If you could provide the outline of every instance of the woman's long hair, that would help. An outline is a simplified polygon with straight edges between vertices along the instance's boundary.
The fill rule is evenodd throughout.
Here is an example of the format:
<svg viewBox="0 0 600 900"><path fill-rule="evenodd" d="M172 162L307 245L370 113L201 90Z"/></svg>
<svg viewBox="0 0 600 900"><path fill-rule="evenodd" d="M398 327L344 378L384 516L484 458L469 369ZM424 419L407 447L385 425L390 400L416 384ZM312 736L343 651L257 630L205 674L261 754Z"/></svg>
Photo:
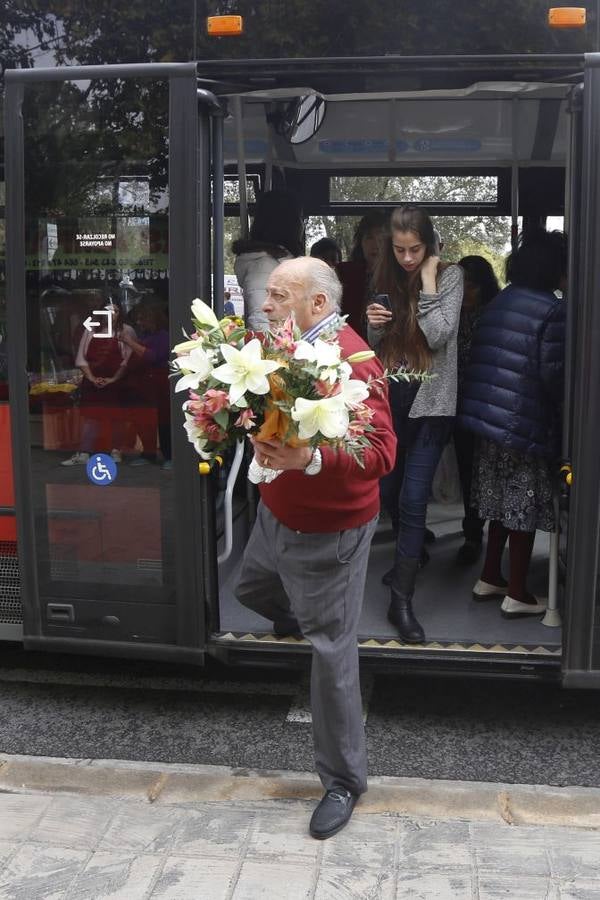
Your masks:
<svg viewBox="0 0 600 900"><path fill-rule="evenodd" d="M469 255L460 259L458 264L465 272L466 279L479 289L478 307L482 307L486 305L499 293L500 289L493 267L487 259L479 255Z"/></svg>
<svg viewBox="0 0 600 900"><path fill-rule="evenodd" d="M390 222L390 232L383 244L382 252L374 274L375 293L385 293L389 295L394 318L386 330L380 345L379 355L384 366L388 368L396 367L400 361L406 360L409 368L421 371L427 370L431 363L431 351L417 321L418 296L422 286L420 267L414 272L406 272L396 260L393 249L393 239L396 234L414 232L426 246L425 260L436 253L434 228L430 218L421 208L410 206L404 206L393 210Z"/></svg>
<svg viewBox="0 0 600 900"><path fill-rule="evenodd" d="M374 232L382 232L388 225L388 217L386 212L381 210L371 210L360 219L354 231L352 248L349 257L349 261L366 263L362 247L362 239Z"/></svg>

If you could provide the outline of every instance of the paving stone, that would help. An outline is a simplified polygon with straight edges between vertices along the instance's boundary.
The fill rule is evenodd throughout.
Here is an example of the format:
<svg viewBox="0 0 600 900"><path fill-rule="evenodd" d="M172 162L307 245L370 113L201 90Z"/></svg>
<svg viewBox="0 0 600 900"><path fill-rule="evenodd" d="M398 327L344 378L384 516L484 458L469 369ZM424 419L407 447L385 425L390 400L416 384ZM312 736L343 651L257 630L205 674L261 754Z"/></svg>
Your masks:
<svg viewBox="0 0 600 900"><path fill-rule="evenodd" d="M136 853L159 853L167 851L171 845L177 830L183 823L189 814L179 809L165 808L144 803L129 803L118 812L100 842L98 849L104 851L114 850L121 853L129 851Z"/></svg>
<svg viewBox="0 0 600 900"><path fill-rule="evenodd" d="M228 895L230 885L238 864L236 860L203 858L195 859L171 856L167 860L156 885L150 896L152 900L224 900Z"/></svg>
<svg viewBox="0 0 600 900"><path fill-rule="evenodd" d="M600 833L596 831L590 831L574 829L563 829L561 834L549 834L549 855L553 876L572 878L577 877L600 878Z"/></svg>
<svg viewBox="0 0 600 900"><path fill-rule="evenodd" d="M522 873L517 877L502 873L494 873L484 872L478 874L479 890L479 900L501 900L501 898L511 898L511 900L560 900L558 884L546 877L526 875Z"/></svg>
<svg viewBox="0 0 600 900"><path fill-rule="evenodd" d="M407 874L399 873L395 900L403 900L408 897L412 900L472 900L473 895L472 886L472 874L464 872L458 872L450 873L444 870L439 872L413 873Z"/></svg>
<svg viewBox="0 0 600 900"><path fill-rule="evenodd" d="M324 842L323 863L331 866L344 867L356 866L379 869L394 867L395 842L398 826L395 818L376 815L367 817L354 816L344 830L337 836Z"/></svg>
<svg viewBox="0 0 600 900"><path fill-rule="evenodd" d="M289 809L284 811L265 810L257 818L246 853L249 859L284 859L291 865L313 864L316 860L320 844L308 835L309 814L299 813Z"/></svg>
<svg viewBox="0 0 600 900"><path fill-rule="evenodd" d="M6 861L15 851L20 845L16 842L12 842L1 840L0 843L0 870Z"/></svg>
<svg viewBox="0 0 600 900"><path fill-rule="evenodd" d="M399 862L400 870L411 873L438 869L443 866L449 869L471 869L471 849L468 823L443 822L413 824L404 830L400 845Z"/></svg>
<svg viewBox="0 0 600 900"><path fill-rule="evenodd" d="M297 866L289 865L285 862L273 863L247 859L243 863L237 883L234 891L232 900L285 900L308 900L312 897L313 877L313 865Z"/></svg>
<svg viewBox="0 0 600 900"><path fill-rule="evenodd" d="M51 803L51 798L44 796L40 797L17 794L0 794L0 839L22 841L26 840L31 830Z"/></svg>
<svg viewBox="0 0 600 900"><path fill-rule="evenodd" d="M45 847L34 844L23 844L3 871L0 877L0 900L63 900L71 883L83 868L89 855L88 851L79 851L63 848Z"/></svg>
<svg viewBox="0 0 600 900"><path fill-rule="evenodd" d="M393 869L377 870L369 868L330 867L323 863L319 875L314 900L394 900L394 874Z"/></svg>
<svg viewBox="0 0 600 900"><path fill-rule="evenodd" d="M515 827L506 824L502 825L473 823L471 827L471 835L478 869L508 874L525 872L529 875L550 877L551 873L547 853L548 829L525 826Z"/></svg>
<svg viewBox="0 0 600 900"><path fill-rule="evenodd" d="M39 822L30 833L28 840L50 845L78 849L94 850L111 820L119 810L119 804L94 797L93 803L89 798L55 796Z"/></svg>
<svg viewBox="0 0 600 900"><path fill-rule="evenodd" d="M237 858L255 817L253 813L243 810L224 808L214 805L199 811L187 811L175 834L171 852L179 856L206 856L219 857L224 856Z"/></svg>
<svg viewBox="0 0 600 900"><path fill-rule="evenodd" d="M566 883L560 880L560 900L600 900L600 880L581 879L576 878Z"/></svg>
<svg viewBox="0 0 600 900"><path fill-rule="evenodd" d="M160 857L146 856L131 857L111 852L98 852L93 855L69 892L67 900L144 900L163 862Z"/></svg>

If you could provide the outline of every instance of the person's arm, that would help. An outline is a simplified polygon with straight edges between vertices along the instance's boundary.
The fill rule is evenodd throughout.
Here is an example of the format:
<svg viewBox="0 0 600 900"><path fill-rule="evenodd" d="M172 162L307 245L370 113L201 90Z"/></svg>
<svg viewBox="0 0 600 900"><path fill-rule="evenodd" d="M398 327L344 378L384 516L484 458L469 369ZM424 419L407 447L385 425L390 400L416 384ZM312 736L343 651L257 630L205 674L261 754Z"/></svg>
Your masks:
<svg viewBox="0 0 600 900"><path fill-rule="evenodd" d="M560 404L563 398L564 376L565 330L565 301L556 299L540 333L539 348L539 375L545 390L556 404Z"/></svg>
<svg viewBox="0 0 600 900"><path fill-rule="evenodd" d="M93 384L97 385L99 381L92 373L87 361L87 353L92 336L91 333L85 330L82 335L79 344L75 360L75 364L83 373L86 379L90 381Z"/></svg>
<svg viewBox="0 0 600 900"><path fill-rule="evenodd" d="M128 341L125 341L125 335L130 341L135 334L132 327L125 324L117 335L122 358L122 362L114 374L110 377L102 380L105 386L116 382L122 379L126 373L127 367L133 351Z"/></svg>
<svg viewBox="0 0 600 900"><path fill-rule="evenodd" d="M458 328L463 296L463 271L459 265L452 265L443 271L436 288L435 275L438 266L428 265L430 260L438 260L434 257L430 257L423 266L422 273L423 288L420 293L417 312L417 320L431 350L436 350L445 345ZM431 269L435 269L431 278Z"/></svg>
<svg viewBox="0 0 600 900"><path fill-rule="evenodd" d="M149 348L138 340L134 332L128 332L124 328L120 338L123 343L128 346L135 355L141 357L148 357L149 353Z"/></svg>

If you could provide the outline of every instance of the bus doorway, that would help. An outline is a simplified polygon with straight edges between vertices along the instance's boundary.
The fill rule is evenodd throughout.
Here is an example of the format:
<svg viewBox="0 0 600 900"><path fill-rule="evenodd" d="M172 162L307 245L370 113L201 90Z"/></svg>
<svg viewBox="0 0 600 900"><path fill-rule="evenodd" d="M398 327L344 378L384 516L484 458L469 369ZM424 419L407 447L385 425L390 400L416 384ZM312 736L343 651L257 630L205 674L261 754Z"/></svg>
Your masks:
<svg viewBox="0 0 600 900"><path fill-rule="evenodd" d="M475 74L456 65L447 81L437 80L425 61L414 61L418 74L403 72L410 89L392 88L382 72L378 91L377 77L370 72L369 89L346 90L349 81L317 66L296 90L296 73L275 62L269 73L277 87L252 90L250 72L247 92L227 98L233 114L225 123L225 175L240 184L241 216L233 201L229 211L246 222L245 194L252 190L281 186L299 192L309 216L329 226L328 237L340 232L341 220L408 202L424 205L448 244L443 258L454 263L461 243L447 238L473 219L481 232L461 254L478 252L500 235L501 256L505 258L520 229L545 224L555 228L580 217L580 120L570 72L564 78L515 66L509 80L504 69ZM557 464L555 513L562 530L554 536L538 532L531 567L530 587L537 595L550 598L548 615L513 621L501 617L498 603L475 602L471 593L479 574L480 562L465 568L454 565L462 537L463 508L459 497L431 498L428 523L437 538L427 549L431 559L419 576L415 604L428 639L421 645L402 645L386 617L390 593L381 582L394 554L390 522L382 521L372 549L359 636L362 657L376 663L559 677L564 650L561 623L571 616L566 594L569 487L561 483ZM307 642L274 637L268 623L239 606L234 597L236 566L230 561L220 576L218 625L210 637L214 652L225 658L247 660L307 651ZM570 427L575 379L568 373L565 408L565 458L570 457ZM223 80L226 72L240 74L242 65L208 64L205 71ZM572 351L577 329L573 313L568 337ZM299 115L317 101L321 104L319 114ZM569 297L576 296L574 270Z"/></svg>

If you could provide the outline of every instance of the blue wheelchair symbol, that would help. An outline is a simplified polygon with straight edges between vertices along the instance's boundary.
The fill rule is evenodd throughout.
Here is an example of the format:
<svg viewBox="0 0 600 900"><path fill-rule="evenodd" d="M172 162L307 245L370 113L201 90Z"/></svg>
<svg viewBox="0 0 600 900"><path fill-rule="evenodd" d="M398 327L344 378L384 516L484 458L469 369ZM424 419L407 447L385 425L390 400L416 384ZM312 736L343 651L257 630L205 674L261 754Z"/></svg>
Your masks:
<svg viewBox="0 0 600 900"><path fill-rule="evenodd" d="M101 453L92 453L87 463L86 468L88 479L94 484L100 486L107 486L111 484L116 480L117 474L117 466L114 460L109 455Z"/></svg>

